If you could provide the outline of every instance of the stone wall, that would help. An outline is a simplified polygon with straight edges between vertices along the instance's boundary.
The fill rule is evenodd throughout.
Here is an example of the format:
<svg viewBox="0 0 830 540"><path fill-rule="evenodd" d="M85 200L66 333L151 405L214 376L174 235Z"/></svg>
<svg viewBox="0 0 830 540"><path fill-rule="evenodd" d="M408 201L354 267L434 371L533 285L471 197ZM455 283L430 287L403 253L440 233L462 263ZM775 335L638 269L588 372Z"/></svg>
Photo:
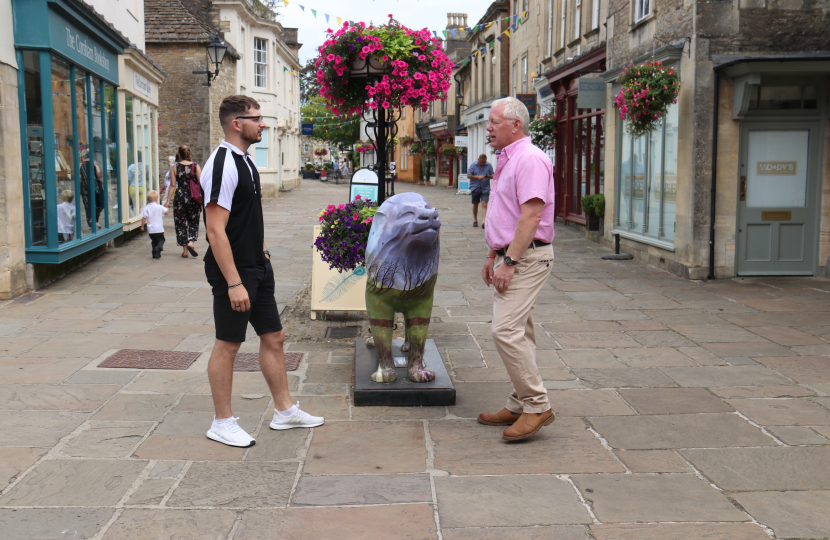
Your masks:
<svg viewBox="0 0 830 540"><path fill-rule="evenodd" d="M147 43L147 52L162 68L167 74L167 78L159 88L159 114L161 126L159 132L159 156L175 155L179 145L186 145L191 148L193 160L200 164L204 163L221 138L222 133L218 120L218 108L222 98L233 93L235 88L235 60L228 54L220 69L220 73L210 87L202 86L206 81L206 75L193 75L192 71L205 70L206 56L204 44L192 43L179 43L169 44Z"/></svg>
<svg viewBox="0 0 830 540"><path fill-rule="evenodd" d="M18 70L11 66L0 62L0 299L7 299L27 292L24 234L24 208L22 182L22 169L20 139L20 114L18 98Z"/></svg>

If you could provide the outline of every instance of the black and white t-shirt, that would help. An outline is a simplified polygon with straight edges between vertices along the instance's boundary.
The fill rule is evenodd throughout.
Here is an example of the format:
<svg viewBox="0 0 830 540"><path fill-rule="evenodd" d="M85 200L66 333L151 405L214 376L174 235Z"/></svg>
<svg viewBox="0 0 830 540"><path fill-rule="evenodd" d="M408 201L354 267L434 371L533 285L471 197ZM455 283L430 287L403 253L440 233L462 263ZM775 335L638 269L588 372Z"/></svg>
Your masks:
<svg viewBox="0 0 830 540"><path fill-rule="evenodd" d="M230 216L225 230L230 243L235 265L239 267L252 266L265 264L266 260L263 253L264 235L264 227L261 200L260 178L251 154L243 152L233 145L223 140L204 165L200 181L203 192L204 204L215 203L229 211ZM210 247L205 256L205 263L217 264ZM207 216L205 212L205 221L207 226Z"/></svg>

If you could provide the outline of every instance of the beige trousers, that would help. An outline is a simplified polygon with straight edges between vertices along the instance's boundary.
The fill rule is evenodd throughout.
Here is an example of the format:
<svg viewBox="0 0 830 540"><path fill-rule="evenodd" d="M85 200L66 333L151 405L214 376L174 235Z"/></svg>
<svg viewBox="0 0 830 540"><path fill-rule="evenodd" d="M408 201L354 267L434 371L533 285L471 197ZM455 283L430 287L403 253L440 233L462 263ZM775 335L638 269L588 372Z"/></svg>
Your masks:
<svg viewBox="0 0 830 540"><path fill-rule="evenodd" d="M505 293L494 292L494 313L492 325L492 333L495 345L506 367L513 389L507 400L506 408L515 413L540 413L549 410L551 406L536 361L535 351L536 347L535 332L532 315L538 296L550 273L553 260L553 250L551 245L528 248L519 260L516 270ZM495 268L503 264L503 258L498 257Z"/></svg>

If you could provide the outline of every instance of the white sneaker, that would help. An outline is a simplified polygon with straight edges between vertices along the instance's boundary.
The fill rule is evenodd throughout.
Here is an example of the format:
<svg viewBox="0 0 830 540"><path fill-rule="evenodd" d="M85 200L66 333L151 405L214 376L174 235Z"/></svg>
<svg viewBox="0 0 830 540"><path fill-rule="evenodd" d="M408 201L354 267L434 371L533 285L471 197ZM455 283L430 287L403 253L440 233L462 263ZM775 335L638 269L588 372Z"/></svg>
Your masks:
<svg viewBox="0 0 830 540"><path fill-rule="evenodd" d="M324 418L312 416L299 409L299 400L296 404L295 412L290 416L282 416L276 409L270 427L272 429L279 430L283 430L300 427L308 428L320 426L324 423Z"/></svg>
<svg viewBox="0 0 830 540"><path fill-rule="evenodd" d="M206 434L208 438L230 446L241 447L249 447L254 445L256 441L243 429L237 423L238 417L232 417L221 424L218 424L215 417L210 429Z"/></svg>

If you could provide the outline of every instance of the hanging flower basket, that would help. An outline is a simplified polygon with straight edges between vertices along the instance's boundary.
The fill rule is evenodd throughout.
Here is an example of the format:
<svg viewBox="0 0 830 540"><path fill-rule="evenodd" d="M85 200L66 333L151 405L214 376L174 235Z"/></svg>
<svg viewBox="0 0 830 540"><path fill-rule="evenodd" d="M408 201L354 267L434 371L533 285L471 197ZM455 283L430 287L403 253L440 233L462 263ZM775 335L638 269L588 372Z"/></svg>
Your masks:
<svg viewBox="0 0 830 540"><path fill-rule="evenodd" d="M355 200L347 204L330 205L319 214L319 218L321 230L314 245L324 262L328 263L330 268L341 272L349 272L365 264L365 251L372 222L378 207L376 202L356 196Z"/></svg>
<svg viewBox="0 0 830 540"><path fill-rule="evenodd" d="M316 156L324 156L328 154L328 150L321 148L319 148L315 150L314 153Z"/></svg>
<svg viewBox="0 0 830 540"><path fill-rule="evenodd" d="M428 155L433 155L436 153L436 149L433 143L431 142L427 142L425 146L423 148L422 153Z"/></svg>
<svg viewBox="0 0 830 540"><path fill-rule="evenodd" d="M320 93L330 110L336 114L357 114L371 108L401 108L405 106L420 107L425 112L430 102L440 99L444 101L450 87L453 64L442 50L442 41L433 37L427 29L413 30L402 25L390 16L389 23L379 26L366 26L362 21L352 26L347 21L335 32L329 31L327 40L318 49L319 55L315 62L317 82L321 85ZM367 74L376 75L368 79Z"/></svg>
<svg viewBox="0 0 830 540"><path fill-rule="evenodd" d="M463 158L467 156L467 147L457 147L457 155L461 158Z"/></svg>
<svg viewBox="0 0 830 540"><path fill-rule="evenodd" d="M440 152L444 155L448 156L452 156L457 155L457 148L455 147L442 147Z"/></svg>
<svg viewBox="0 0 830 540"><path fill-rule="evenodd" d="M551 112L532 121L529 126L529 129L533 144L543 150L553 149L555 146L557 130L557 122L555 113Z"/></svg>
<svg viewBox="0 0 830 540"><path fill-rule="evenodd" d="M416 142L412 143L409 150L409 154L411 155L415 155L420 153L422 149L422 144L419 142Z"/></svg>
<svg viewBox="0 0 830 540"><path fill-rule="evenodd" d="M622 90L613 98L619 111L620 118L626 121L626 130L629 135L636 138L651 132L661 123L667 112L669 105L676 103L680 87L680 79L678 73L672 68L664 68L660 62L651 62L641 65L628 65L620 76L619 81L622 85Z"/></svg>
<svg viewBox="0 0 830 540"><path fill-rule="evenodd" d="M366 154L374 151L374 147L372 143L368 142L360 142L356 147L356 151L361 154Z"/></svg>
<svg viewBox="0 0 830 540"><path fill-rule="evenodd" d="M400 141L401 145L406 146L410 145L414 141L413 137L405 136L400 138Z"/></svg>

